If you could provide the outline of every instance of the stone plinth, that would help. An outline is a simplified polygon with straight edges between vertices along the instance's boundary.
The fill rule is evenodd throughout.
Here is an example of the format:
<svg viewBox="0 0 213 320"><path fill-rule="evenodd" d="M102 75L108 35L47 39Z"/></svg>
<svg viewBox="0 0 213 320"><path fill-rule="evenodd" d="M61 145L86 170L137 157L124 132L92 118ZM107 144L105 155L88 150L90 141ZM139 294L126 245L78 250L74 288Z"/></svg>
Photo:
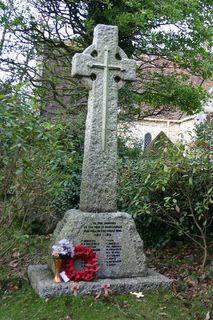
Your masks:
<svg viewBox="0 0 213 320"><path fill-rule="evenodd" d="M145 256L143 252L143 243L136 229L135 224L132 218L129 214L122 212L100 213L82 212L79 210L73 209L68 211L67 211L61 222L59 222L54 233L53 238L54 243L62 239L69 239L74 245L81 244L90 247L98 254L100 268L97 275L97 278L120 278L145 276L147 272L145 261Z"/></svg>
<svg viewBox="0 0 213 320"><path fill-rule="evenodd" d="M148 269L146 277L125 278L115 279L99 279L89 282L79 282L79 294L85 295L86 294L96 294L100 292L101 288L104 283L109 283L113 293L128 293L132 291L138 292L144 290L151 289L164 288L168 288L172 284L172 280L171 280L160 274L152 270ZM31 265L28 269L28 275L32 286L39 296L43 298L56 297L72 295L71 289L75 283L71 281L66 283L62 282L63 283L55 284L52 280L53 276L49 269L47 265Z"/></svg>

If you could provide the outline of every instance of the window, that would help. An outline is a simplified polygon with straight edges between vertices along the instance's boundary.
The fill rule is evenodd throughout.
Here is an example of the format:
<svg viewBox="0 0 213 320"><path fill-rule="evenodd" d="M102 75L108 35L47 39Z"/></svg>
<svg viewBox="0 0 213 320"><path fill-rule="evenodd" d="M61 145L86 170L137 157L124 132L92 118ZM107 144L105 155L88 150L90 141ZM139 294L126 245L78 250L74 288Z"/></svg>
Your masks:
<svg viewBox="0 0 213 320"><path fill-rule="evenodd" d="M150 144L152 140L152 137L150 133L146 133L145 135L144 142L144 149L148 147Z"/></svg>

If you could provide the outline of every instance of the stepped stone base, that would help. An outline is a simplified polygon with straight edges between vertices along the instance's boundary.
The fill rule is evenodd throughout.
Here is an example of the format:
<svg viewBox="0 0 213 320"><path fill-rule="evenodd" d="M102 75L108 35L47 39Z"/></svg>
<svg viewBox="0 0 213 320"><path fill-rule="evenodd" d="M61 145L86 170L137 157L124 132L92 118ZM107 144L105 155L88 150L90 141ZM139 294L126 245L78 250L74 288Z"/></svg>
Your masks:
<svg viewBox="0 0 213 320"><path fill-rule="evenodd" d="M96 294L101 291L101 286L105 283L109 283L111 290L115 293L128 293L132 291L137 292L149 289L167 288L171 285L173 281L158 273L150 269L147 269L147 275L144 277L127 278L109 279L99 279L89 282L78 282L79 288L78 294ZM28 269L28 275L32 286L39 295L40 297L45 298L72 295L71 289L74 284L75 283L71 281L66 283L64 282L56 284L52 281L53 275L47 265L30 265Z"/></svg>
<svg viewBox="0 0 213 320"><path fill-rule="evenodd" d="M102 284L109 283L113 292L122 293L128 293L132 291L140 291L145 289L164 288L169 287L172 281L146 267L145 256L143 250L143 243L136 229L134 221L129 214L122 212L100 213L83 212L79 210L73 209L66 212L65 216L58 224L53 235L53 244L63 239L69 239L74 245L81 244L90 247L97 252L99 259L99 270L94 281L88 282L79 282L79 294L94 294L100 292ZM49 265L34 265L28 267L28 275L32 285L36 292L43 298L67 295L71 295L71 287L75 284L71 281L66 283L63 282L58 284L53 283L52 263L52 259L50 259Z"/></svg>

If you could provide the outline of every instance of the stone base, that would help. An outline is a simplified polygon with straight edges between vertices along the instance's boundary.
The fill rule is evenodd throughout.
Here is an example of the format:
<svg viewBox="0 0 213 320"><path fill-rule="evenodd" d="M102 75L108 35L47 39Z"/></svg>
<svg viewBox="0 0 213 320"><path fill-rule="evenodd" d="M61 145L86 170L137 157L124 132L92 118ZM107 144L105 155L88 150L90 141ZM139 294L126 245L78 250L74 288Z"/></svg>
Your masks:
<svg viewBox="0 0 213 320"><path fill-rule="evenodd" d="M99 259L99 270L97 274L97 279L116 278L145 277L147 272L146 267L145 256L143 250L143 242L138 233L133 219L130 215L124 212L105 212L101 213L83 212L79 210L73 209L66 212L64 217L58 224L53 235L53 244L62 239L69 239L74 245L81 244L90 247L96 252Z"/></svg>
<svg viewBox="0 0 213 320"><path fill-rule="evenodd" d="M137 292L149 289L167 288L171 285L173 281L158 273L150 269L147 269L147 276L145 277L126 278L110 279L99 279L89 282L79 282L79 294L96 294L101 291L101 286L105 283L109 283L111 290L115 293L128 293L132 291ZM66 283L63 282L58 284L53 283L53 274L49 269L47 265L30 265L28 269L28 275L32 286L39 295L40 297L45 298L72 295L71 289L74 284L75 283L71 281Z"/></svg>

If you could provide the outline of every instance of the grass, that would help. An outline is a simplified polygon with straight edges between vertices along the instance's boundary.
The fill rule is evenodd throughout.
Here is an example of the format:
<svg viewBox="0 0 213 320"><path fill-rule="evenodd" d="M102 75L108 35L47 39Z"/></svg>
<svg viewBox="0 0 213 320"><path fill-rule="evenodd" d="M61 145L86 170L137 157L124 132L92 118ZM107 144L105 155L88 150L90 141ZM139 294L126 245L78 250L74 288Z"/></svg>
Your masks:
<svg viewBox="0 0 213 320"><path fill-rule="evenodd" d="M130 295L112 295L109 299L105 300L95 301L94 296L85 296L54 298L44 300L38 297L28 284L24 283L22 287L14 292L5 292L0 303L0 320L22 320L26 319L35 320L93 320L121 320L125 319L158 320L166 319L177 320L181 319L185 320L196 319L204 319L207 312L210 306L205 306L202 300L196 299L190 303L175 298L172 293L167 290L158 290L145 292L145 297L139 300ZM213 293L213 292L209 292L209 298Z"/></svg>

